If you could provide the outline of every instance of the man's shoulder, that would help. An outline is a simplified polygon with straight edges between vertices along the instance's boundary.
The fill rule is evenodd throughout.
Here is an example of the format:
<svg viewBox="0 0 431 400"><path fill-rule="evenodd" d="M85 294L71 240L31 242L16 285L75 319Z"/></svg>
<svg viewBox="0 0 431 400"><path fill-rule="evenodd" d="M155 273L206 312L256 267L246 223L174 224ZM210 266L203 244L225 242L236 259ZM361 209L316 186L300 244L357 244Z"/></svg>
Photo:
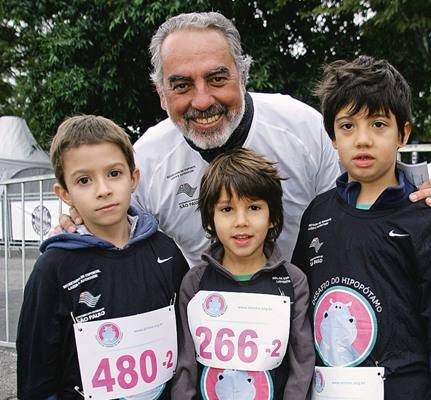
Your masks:
<svg viewBox="0 0 431 400"><path fill-rule="evenodd" d="M152 169L153 173L161 166L166 166L171 164L176 165L182 165L186 159L193 156L194 152L185 140L183 135L168 117L149 129L134 143L135 157L138 167L145 168L145 171Z"/></svg>
<svg viewBox="0 0 431 400"><path fill-rule="evenodd" d="M134 146L135 150L146 148L150 146L154 147L155 146L159 147L163 142L169 143L170 144L184 141L183 136L175 125L170 118L166 118L155 125L147 129L139 139L135 142Z"/></svg>
<svg viewBox="0 0 431 400"><path fill-rule="evenodd" d="M320 121L322 118L320 112L305 103L286 94L274 93L250 93L255 105L259 109L266 110L278 113L287 118L295 117L296 118L315 118Z"/></svg>

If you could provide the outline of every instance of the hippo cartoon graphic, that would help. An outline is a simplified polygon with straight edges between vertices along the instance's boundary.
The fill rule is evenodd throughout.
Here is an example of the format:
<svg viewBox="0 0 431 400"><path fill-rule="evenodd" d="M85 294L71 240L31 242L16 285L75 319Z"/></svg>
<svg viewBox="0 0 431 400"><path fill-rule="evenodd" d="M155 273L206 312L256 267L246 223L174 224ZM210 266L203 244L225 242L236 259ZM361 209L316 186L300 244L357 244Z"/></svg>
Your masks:
<svg viewBox="0 0 431 400"><path fill-rule="evenodd" d="M225 370L218 374L215 386L215 390L218 400L254 400L256 395L256 389L254 385L254 379L245 371L229 370Z"/></svg>
<svg viewBox="0 0 431 400"><path fill-rule="evenodd" d="M102 336L103 342L106 344L111 343L115 340L116 334L112 326L108 325L106 326L104 326L101 334Z"/></svg>
<svg viewBox="0 0 431 400"><path fill-rule="evenodd" d="M351 302L345 303L334 301L331 297L330 302L331 306L324 312L320 328L322 340L319 346L320 352L323 360L331 366L344 366L353 363L358 357L358 353L353 347L353 343L357 336L356 318L351 313L349 308L352 304Z"/></svg>
<svg viewBox="0 0 431 400"><path fill-rule="evenodd" d="M215 297L212 297L209 302L208 305L208 313L211 315L215 315L219 314L222 307L222 305L219 298Z"/></svg>

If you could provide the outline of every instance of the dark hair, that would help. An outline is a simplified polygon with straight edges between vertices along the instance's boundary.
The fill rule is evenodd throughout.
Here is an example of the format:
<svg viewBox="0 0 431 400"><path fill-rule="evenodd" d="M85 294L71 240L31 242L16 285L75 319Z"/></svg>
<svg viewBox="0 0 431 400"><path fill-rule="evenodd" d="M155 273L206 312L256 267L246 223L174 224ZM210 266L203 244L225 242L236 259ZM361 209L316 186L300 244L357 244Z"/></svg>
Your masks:
<svg viewBox="0 0 431 400"><path fill-rule="evenodd" d="M123 129L110 120L101 116L87 115L81 115L68 118L59 126L56 134L52 140L50 150L50 156L56 178L59 184L65 189L67 189L64 177L63 159L63 155L67 150L84 145L104 143L111 143L117 145L124 155L131 173L135 170L134 154L132 145L128 136Z"/></svg>
<svg viewBox="0 0 431 400"><path fill-rule="evenodd" d="M249 149L238 148L220 155L211 162L201 180L198 207L201 213L202 225L205 231L212 237L216 237L214 222L214 207L220 196L221 190L225 189L229 198L234 194L241 198L247 198L263 200L268 204L271 222L274 226L268 231L266 241L273 242L277 239L283 229L283 212L281 178L278 173L274 163L267 160L262 156Z"/></svg>
<svg viewBox="0 0 431 400"><path fill-rule="evenodd" d="M324 68L323 78L318 84L314 93L320 98L325 127L331 139L335 139L334 127L335 115L343 108L350 105L351 116L366 108L369 116L383 111L387 116L391 111L396 118L399 134L404 140L404 127L406 122L411 122L412 118L411 107L411 90L403 76L386 60L377 60L369 56L360 56L351 62L340 60L331 63Z"/></svg>

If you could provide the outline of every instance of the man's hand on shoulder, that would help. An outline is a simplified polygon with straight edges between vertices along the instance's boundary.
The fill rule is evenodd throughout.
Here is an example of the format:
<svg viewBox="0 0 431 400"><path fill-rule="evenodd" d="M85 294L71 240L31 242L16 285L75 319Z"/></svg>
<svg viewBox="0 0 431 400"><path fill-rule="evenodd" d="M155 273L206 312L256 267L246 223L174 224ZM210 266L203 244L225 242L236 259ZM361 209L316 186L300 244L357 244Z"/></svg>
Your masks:
<svg viewBox="0 0 431 400"><path fill-rule="evenodd" d="M83 223L82 218L74 207L71 207L69 210L70 215L65 214L61 214L59 218L59 224L51 231L49 236L53 236L65 232L72 233L76 232L76 226Z"/></svg>
<svg viewBox="0 0 431 400"><path fill-rule="evenodd" d="M428 180L418 187L419 190L415 192L411 193L409 197L412 202L416 202L425 199L426 204L431 207L431 180Z"/></svg>

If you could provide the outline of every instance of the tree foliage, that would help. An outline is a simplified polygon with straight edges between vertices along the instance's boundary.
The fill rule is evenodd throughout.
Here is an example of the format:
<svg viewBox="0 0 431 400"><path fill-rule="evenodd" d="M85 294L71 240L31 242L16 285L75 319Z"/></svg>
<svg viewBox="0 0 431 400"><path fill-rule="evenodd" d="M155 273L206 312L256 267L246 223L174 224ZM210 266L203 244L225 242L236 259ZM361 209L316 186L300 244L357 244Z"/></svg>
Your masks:
<svg viewBox="0 0 431 400"><path fill-rule="evenodd" d="M415 97L415 117L422 137L431 136L431 123L428 110L431 104L430 83L430 5L428 0L359 1L305 0L263 0L257 1L235 0L146 1L142 0L0 0L1 23L0 30L0 113L12 112L24 117L40 143L46 146L59 123L67 116L79 113L89 113L105 115L128 129L133 138L165 116L159 105L158 97L149 79L150 65L148 47L152 34L167 17L183 12L216 10L233 19L242 36L245 51L254 58L249 85L250 90L289 93L315 106L317 102L311 93L315 81L320 77L322 64L339 58L351 59L361 52L386 58L397 66L411 83Z"/></svg>

